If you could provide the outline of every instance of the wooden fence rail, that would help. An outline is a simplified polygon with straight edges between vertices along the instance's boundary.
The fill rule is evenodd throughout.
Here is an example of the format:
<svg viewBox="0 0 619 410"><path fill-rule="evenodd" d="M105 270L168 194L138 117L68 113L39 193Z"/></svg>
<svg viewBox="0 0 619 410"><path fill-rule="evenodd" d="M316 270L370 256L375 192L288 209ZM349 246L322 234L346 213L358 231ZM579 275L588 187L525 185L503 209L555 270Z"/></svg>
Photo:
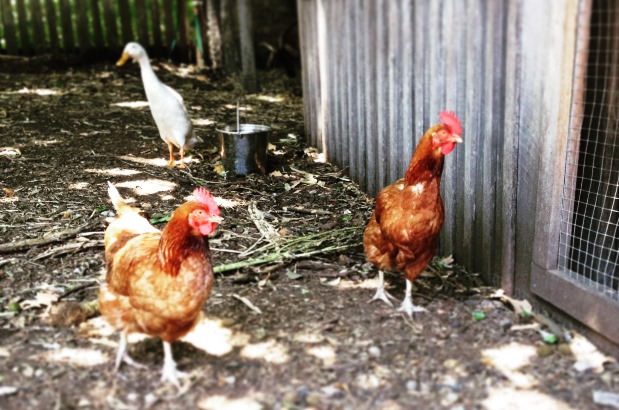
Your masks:
<svg viewBox="0 0 619 410"><path fill-rule="evenodd" d="M193 30L189 22L197 17L191 2L168 0L0 0L0 53L15 55L29 55L51 52L77 53L84 57L94 59L117 55L126 42L138 41L148 50L150 56L160 56L173 57L183 60L190 58L191 35Z"/></svg>

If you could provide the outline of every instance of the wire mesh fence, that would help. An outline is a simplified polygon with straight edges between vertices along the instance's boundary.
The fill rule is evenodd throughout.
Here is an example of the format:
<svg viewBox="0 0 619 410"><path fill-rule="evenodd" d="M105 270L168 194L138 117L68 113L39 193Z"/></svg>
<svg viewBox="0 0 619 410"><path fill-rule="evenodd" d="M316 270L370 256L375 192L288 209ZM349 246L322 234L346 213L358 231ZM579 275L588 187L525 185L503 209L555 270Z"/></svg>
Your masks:
<svg viewBox="0 0 619 410"><path fill-rule="evenodd" d="M588 33L578 38L574 87L567 160L563 194L558 267L564 274L619 302L619 76L619 3L605 0L593 0Z"/></svg>

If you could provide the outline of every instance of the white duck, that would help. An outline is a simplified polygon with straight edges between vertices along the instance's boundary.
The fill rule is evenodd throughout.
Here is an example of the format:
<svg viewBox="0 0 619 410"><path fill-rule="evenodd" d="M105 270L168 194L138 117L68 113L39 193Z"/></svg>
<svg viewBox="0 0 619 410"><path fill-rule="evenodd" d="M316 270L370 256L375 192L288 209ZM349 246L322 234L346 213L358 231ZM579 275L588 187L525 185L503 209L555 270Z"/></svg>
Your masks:
<svg viewBox="0 0 619 410"><path fill-rule="evenodd" d="M135 42L130 42L125 46L122 56L115 65L121 66L129 59L139 63L146 96L150 106L151 112L159 131L161 137L168 145L170 158L168 165L174 168L175 162L173 149L175 145L180 151L180 168L184 168L184 151L194 145L198 140L194 133L191 120L184 106L182 97L173 89L161 82L153 71L147 53L141 45Z"/></svg>

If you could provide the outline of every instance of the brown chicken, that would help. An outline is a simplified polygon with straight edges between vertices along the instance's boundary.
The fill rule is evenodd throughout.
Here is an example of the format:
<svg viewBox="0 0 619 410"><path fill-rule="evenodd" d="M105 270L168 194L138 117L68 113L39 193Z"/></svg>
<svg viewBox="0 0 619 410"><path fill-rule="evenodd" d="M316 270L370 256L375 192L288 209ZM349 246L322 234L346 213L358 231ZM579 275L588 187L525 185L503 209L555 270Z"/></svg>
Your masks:
<svg viewBox="0 0 619 410"><path fill-rule="evenodd" d="M395 270L403 272L406 278L406 290L404 299L399 310L412 316L413 312L426 311L422 307L414 305L412 299L412 283L426 267L434 255L438 236L444 221L444 210L440 192L440 185L445 156L455 148L455 144L464 142L461 137L462 127L457 117L452 112L441 112L440 117L441 122L428 129L420 141L413 155L405 177L386 187L378 193L375 209L364 232L364 247L367 259L379 269L379 282L377 291L371 301L380 299L391 306L390 298L394 298L384 290L384 270Z"/></svg>
<svg viewBox="0 0 619 410"><path fill-rule="evenodd" d="M176 364L172 356L171 343L188 333L198 320L203 306L212 288L214 282L208 238L221 220L219 209L212 195L204 187L193 190L193 200L185 203L175 210L163 231L158 230L139 214L139 209L127 205L114 186L109 182L109 194L118 216L108 227L105 234L106 283L102 284L99 294L99 304L101 315L114 327L122 332L115 364L117 371L122 361L136 366L127 353L127 333L136 332L159 337L163 340L164 358L162 381L168 381L178 386L178 378L184 374L176 370Z"/></svg>

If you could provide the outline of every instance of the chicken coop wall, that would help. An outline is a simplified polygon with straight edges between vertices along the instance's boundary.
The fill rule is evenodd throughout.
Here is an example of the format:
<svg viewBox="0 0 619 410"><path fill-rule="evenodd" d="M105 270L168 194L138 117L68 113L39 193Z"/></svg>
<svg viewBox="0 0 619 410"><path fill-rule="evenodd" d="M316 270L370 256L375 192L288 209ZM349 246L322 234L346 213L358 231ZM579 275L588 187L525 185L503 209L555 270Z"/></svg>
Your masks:
<svg viewBox="0 0 619 410"><path fill-rule="evenodd" d="M573 271L579 262L590 277L595 266L604 266L604 291L616 290L617 273L616 206L616 112L611 109L616 92L616 72L597 85L598 90L604 89L604 126L601 134L596 134L598 163L610 165L603 171L590 170L588 180L595 180L604 202L610 204L606 211L581 203L588 192L576 183L582 163L578 156L581 134L574 134L584 120L572 115L582 108L583 54L575 51L586 49L592 4L614 19L611 3L598 0L520 1L446 0L442 1L298 0L307 140L343 169L371 195L376 195L381 188L403 176L415 146L426 129L437 122L440 110L452 110L462 119L464 141L446 159L441 188L446 216L438 251L444 255L453 254L456 260L494 285L567 318L566 313L593 329L581 328L601 344L617 350L619 335L610 313L619 314L618 302L574 281L560 269ZM606 257L605 262L595 262L595 253L587 250L578 262L571 261L579 252L577 236L572 224L577 220L569 212L587 215L588 220L581 219L584 230L603 230L596 255ZM608 47L615 52L600 68L616 67L616 42ZM605 173L610 184L597 177ZM601 123L599 114L590 121Z"/></svg>
<svg viewBox="0 0 619 410"><path fill-rule="evenodd" d="M440 252L445 255L456 254L460 262L482 273L488 282L499 284L505 271L513 271L513 216L514 192L508 188L514 184L515 140L504 132L514 132L514 127L505 123L508 87L506 83L508 17L514 14L512 2L454 1L417 2L410 0L386 1L362 0L298 0L298 9L302 50L307 139L342 168L371 195L403 176L417 143L427 128L438 122L439 111L453 110L462 121L464 142L447 158L441 184L446 216L440 240Z"/></svg>

